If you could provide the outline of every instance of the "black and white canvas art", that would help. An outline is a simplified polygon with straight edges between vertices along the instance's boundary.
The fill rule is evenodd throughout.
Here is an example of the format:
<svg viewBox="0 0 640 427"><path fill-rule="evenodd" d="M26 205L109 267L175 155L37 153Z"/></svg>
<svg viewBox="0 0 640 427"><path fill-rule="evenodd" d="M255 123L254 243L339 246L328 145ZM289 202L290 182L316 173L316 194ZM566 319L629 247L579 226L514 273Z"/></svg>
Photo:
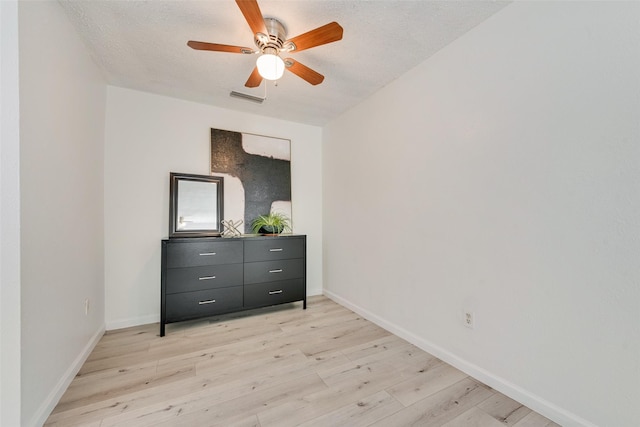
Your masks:
<svg viewBox="0 0 640 427"><path fill-rule="evenodd" d="M225 220L244 220L244 233L251 233L251 223L256 217L273 212L280 212L292 219L291 192L290 146L290 140L217 129L211 129L211 174L224 177L225 188L224 192Z"/></svg>

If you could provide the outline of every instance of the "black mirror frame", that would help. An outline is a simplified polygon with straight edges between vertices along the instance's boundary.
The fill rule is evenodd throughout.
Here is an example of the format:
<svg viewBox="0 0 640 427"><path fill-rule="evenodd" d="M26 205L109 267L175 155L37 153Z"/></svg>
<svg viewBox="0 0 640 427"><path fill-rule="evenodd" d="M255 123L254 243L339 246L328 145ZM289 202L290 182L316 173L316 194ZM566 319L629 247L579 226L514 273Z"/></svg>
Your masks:
<svg viewBox="0 0 640 427"><path fill-rule="evenodd" d="M222 235L223 203L224 199L223 194L224 181L223 177L218 176L200 175L170 172L170 195L169 224L169 238L188 237L218 237ZM189 230L185 231L178 230L176 226L177 219L179 194L178 185L179 181L194 181L208 183L217 183L217 203L216 210L217 225L216 229Z"/></svg>

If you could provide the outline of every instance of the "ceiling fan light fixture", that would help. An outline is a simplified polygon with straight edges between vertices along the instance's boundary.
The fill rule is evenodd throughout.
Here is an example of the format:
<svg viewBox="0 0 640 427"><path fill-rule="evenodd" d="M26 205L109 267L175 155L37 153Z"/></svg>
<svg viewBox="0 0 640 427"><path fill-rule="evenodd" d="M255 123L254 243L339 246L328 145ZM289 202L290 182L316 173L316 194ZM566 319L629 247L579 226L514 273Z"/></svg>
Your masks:
<svg viewBox="0 0 640 427"><path fill-rule="evenodd" d="M284 53L291 53L301 51L341 40L343 36L343 29L338 23L334 21L292 38L287 38L287 32L282 22L274 18L263 16L257 0L236 0L237 5L244 16L254 36L254 43L257 49L238 46L189 40L186 44L193 49L198 50L247 54L260 54L252 71L244 87L253 88L260 86L263 80L269 80L276 81L283 76L285 68L310 84L315 85L322 83L324 76L310 68L290 58L284 60L279 56Z"/></svg>
<svg viewBox="0 0 640 427"><path fill-rule="evenodd" d="M265 79L270 80L277 80L281 78L284 72L285 67L285 63L278 55L270 53L263 53L257 60L256 65L258 69L259 74Z"/></svg>

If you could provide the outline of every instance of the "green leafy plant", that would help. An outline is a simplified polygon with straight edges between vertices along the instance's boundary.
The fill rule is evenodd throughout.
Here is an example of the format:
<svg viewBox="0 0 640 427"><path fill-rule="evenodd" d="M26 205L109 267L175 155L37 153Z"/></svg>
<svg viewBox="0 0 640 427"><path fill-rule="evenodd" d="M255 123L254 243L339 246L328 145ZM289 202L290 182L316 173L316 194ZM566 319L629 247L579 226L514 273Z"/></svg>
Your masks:
<svg viewBox="0 0 640 427"><path fill-rule="evenodd" d="M254 234L279 234L285 231L291 231L290 220L285 214L278 212L274 212L269 214L260 216L252 221L252 229Z"/></svg>

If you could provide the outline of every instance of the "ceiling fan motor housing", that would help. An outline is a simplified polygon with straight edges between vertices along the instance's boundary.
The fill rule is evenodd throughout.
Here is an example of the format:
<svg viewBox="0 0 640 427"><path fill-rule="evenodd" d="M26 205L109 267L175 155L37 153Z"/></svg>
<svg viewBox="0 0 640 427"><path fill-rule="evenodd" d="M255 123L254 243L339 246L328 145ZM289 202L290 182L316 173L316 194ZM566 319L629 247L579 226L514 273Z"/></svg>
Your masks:
<svg viewBox="0 0 640 427"><path fill-rule="evenodd" d="M261 52L277 54L279 51L283 50L283 46L286 40L286 30L283 24L275 18L264 18L266 28L269 34L267 35L261 33L257 33L254 38L255 43Z"/></svg>

